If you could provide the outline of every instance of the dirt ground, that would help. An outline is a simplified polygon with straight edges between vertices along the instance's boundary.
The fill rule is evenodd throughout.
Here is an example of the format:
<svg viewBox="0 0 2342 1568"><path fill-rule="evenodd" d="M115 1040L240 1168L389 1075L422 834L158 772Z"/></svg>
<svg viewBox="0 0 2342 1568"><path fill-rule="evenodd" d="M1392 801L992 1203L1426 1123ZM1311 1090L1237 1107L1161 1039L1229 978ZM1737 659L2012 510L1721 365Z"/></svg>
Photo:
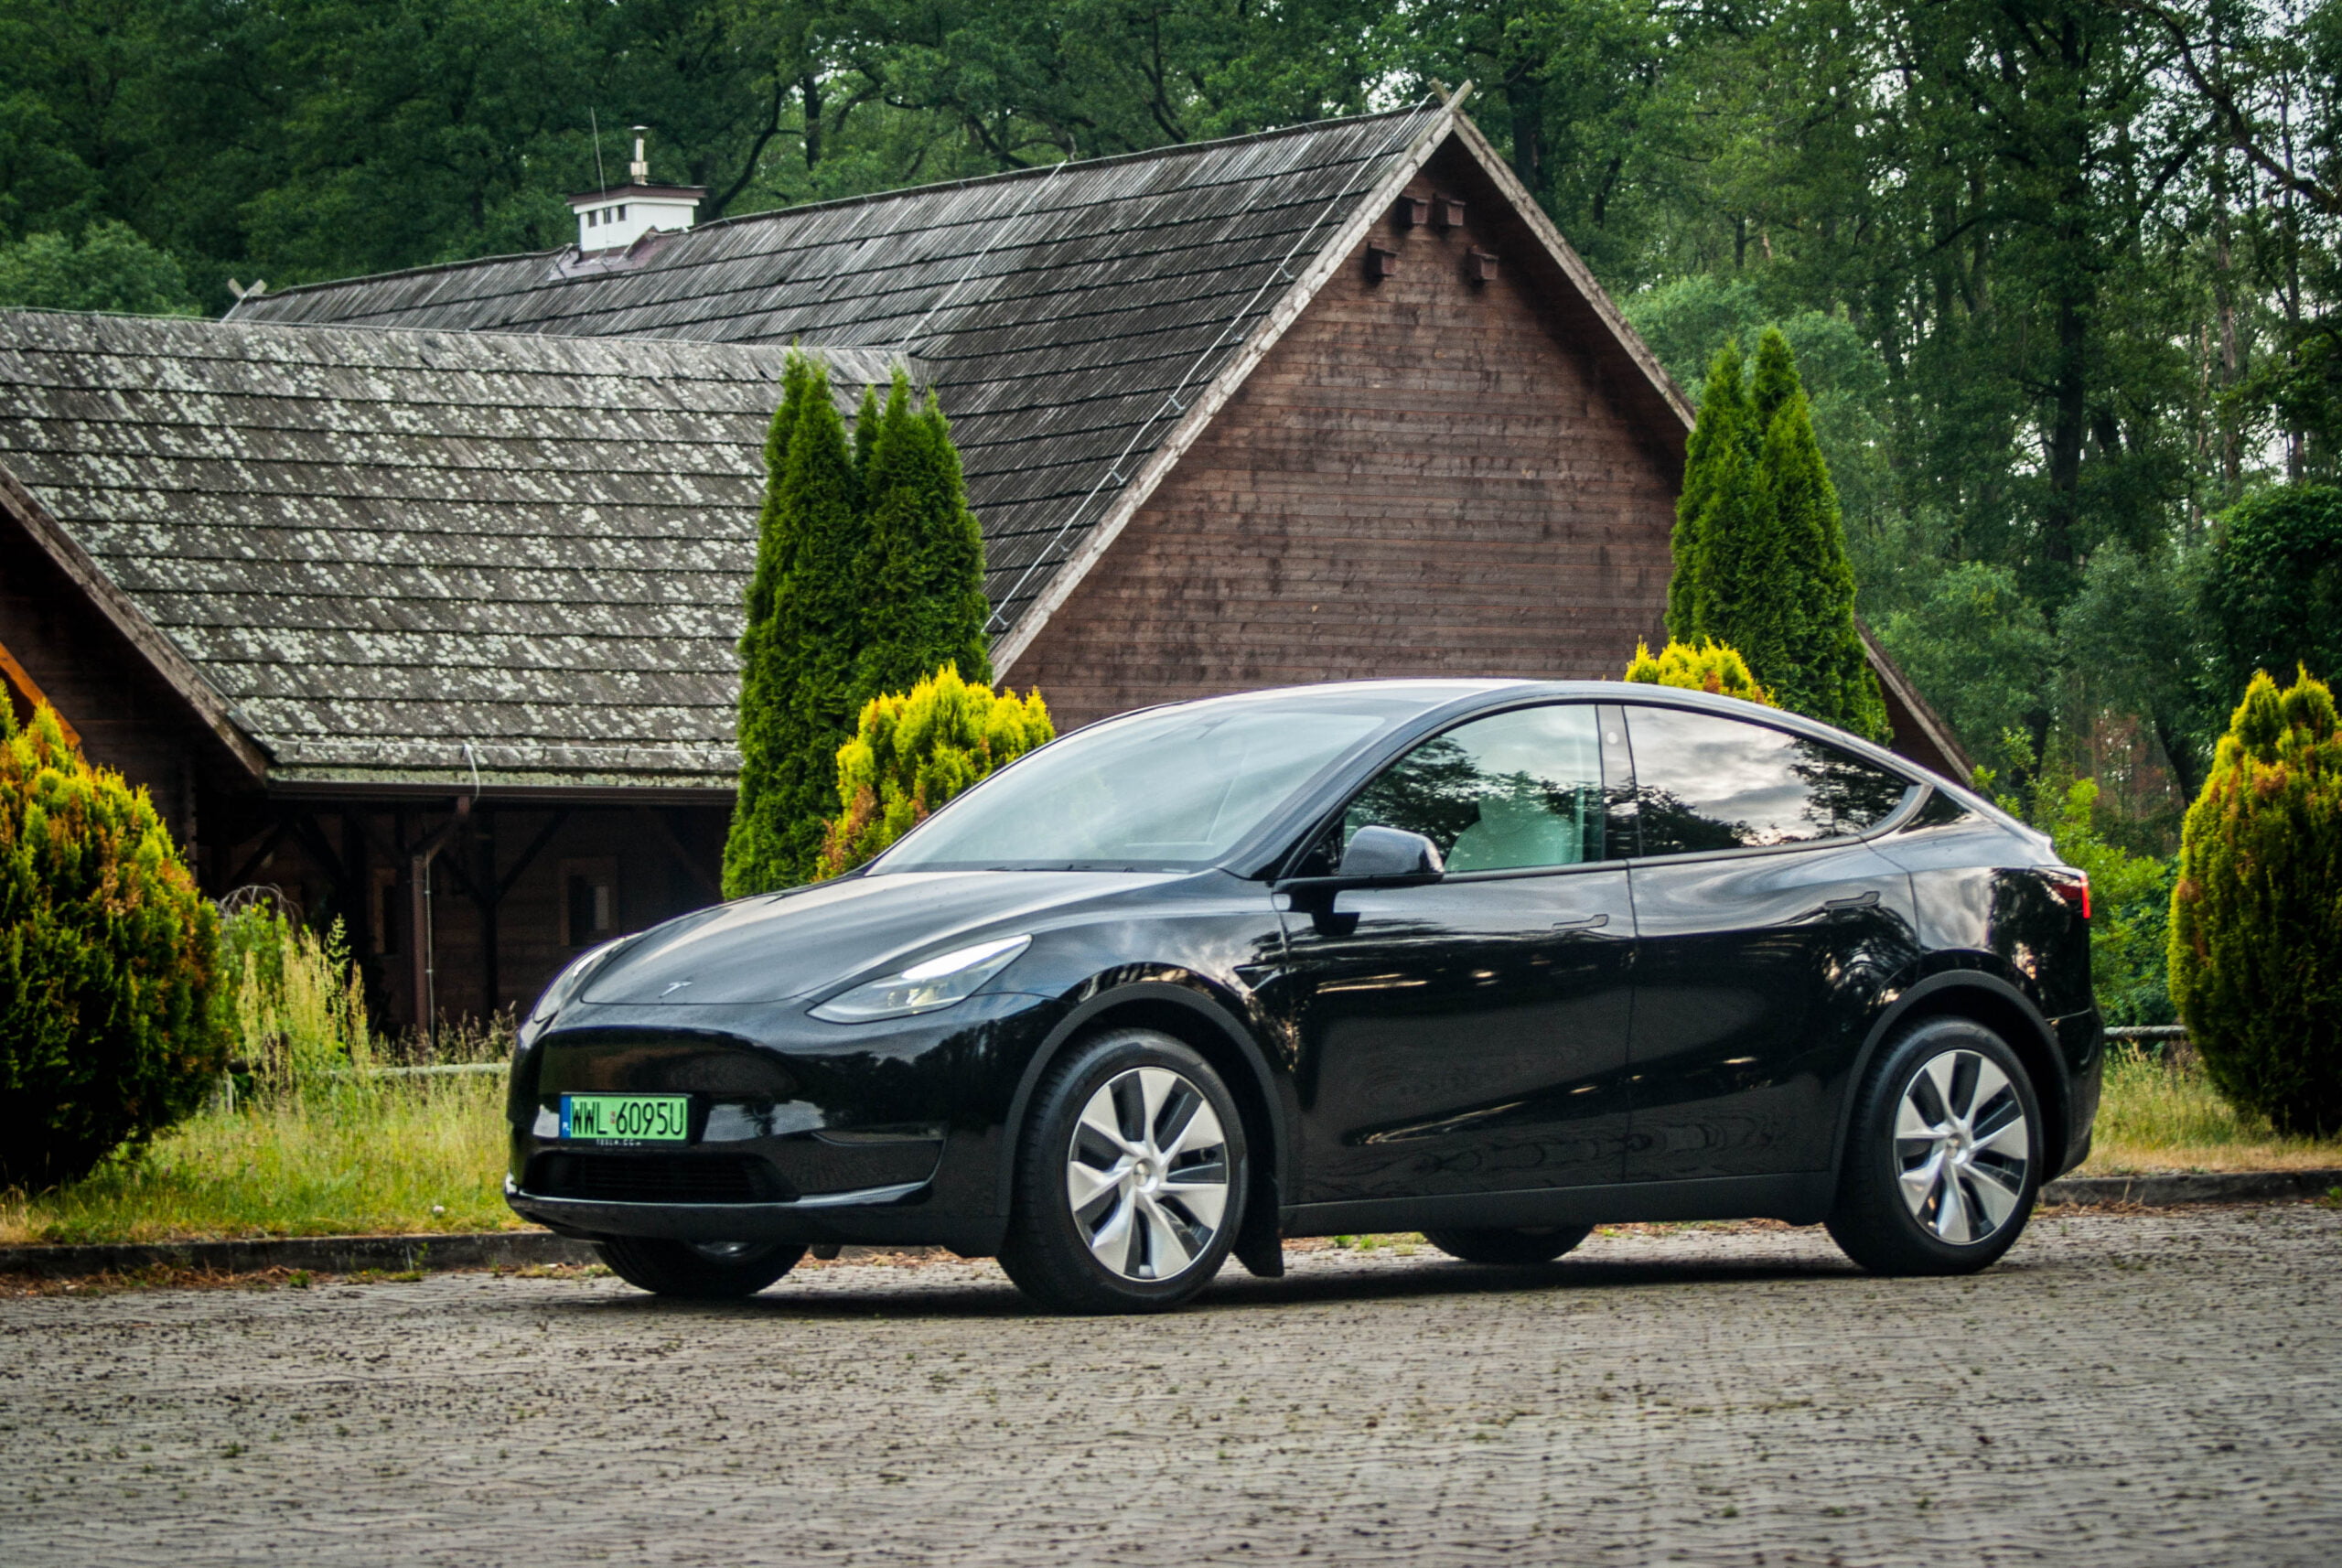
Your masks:
<svg viewBox="0 0 2342 1568"><path fill-rule="evenodd" d="M0 1563L2333 1563L2342 1529L2342 1211L2307 1204L2126 1214L2071 1210L2043 1217L2002 1266L1971 1280L1881 1281L1853 1273L1818 1230L1651 1228L1599 1235L1555 1267L1511 1272L1456 1265L1427 1249L1309 1250L1278 1283L1228 1273L1195 1309L1160 1318L1065 1319L1036 1315L989 1263L849 1262L803 1269L752 1302L712 1307L660 1302L596 1274L246 1283L238 1288L44 1291L0 1300Z"/></svg>

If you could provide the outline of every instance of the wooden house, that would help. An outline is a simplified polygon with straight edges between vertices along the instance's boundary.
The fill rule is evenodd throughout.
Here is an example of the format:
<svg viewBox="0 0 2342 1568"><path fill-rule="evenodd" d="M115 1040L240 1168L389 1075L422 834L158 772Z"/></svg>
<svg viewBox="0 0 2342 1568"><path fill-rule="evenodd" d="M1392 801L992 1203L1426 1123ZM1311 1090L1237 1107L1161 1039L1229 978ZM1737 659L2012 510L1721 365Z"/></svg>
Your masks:
<svg viewBox="0 0 2342 1568"><path fill-rule="evenodd" d="M951 413L986 539L995 660L1004 679L1041 688L1064 727L1158 701L1291 682L1429 673L1611 677L1661 623L1689 406L1577 258L1455 104L1429 102L1391 113L672 229L648 229L623 247L500 258L246 296L224 324L0 315L0 639L17 695L45 689L90 748L168 800L210 889L296 881L305 908L349 919L390 1018L522 1002L573 947L710 898L732 772L733 641L752 542L763 424L787 344L823 352L846 392L903 364ZM1959 765L1948 734L1882 659L1898 746L1932 766Z"/></svg>

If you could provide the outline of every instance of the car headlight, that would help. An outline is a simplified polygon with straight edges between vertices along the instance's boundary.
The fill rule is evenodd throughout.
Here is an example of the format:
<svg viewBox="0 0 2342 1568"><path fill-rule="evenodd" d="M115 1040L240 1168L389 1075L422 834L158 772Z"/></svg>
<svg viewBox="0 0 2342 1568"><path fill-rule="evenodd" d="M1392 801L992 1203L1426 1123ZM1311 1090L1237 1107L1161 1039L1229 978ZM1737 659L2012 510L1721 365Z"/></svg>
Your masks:
<svg viewBox="0 0 2342 1568"><path fill-rule="evenodd" d="M854 1023L914 1015L948 1007L966 998L1012 963L1031 943L1027 934L991 941L947 952L896 973L848 990L811 1009L811 1015L830 1022Z"/></svg>
<svg viewBox="0 0 2342 1568"><path fill-rule="evenodd" d="M526 1020L526 1027L531 1030L539 1029L550 1022L582 989L594 973L621 943L631 939L619 938L586 950L558 974L539 998Z"/></svg>

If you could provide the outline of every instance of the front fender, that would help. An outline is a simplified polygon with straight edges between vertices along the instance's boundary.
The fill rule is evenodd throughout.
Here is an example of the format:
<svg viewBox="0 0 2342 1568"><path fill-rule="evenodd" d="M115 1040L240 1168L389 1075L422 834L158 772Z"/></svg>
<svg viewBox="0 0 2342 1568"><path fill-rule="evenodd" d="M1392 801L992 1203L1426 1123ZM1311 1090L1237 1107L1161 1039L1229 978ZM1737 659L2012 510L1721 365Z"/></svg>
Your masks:
<svg viewBox="0 0 2342 1568"><path fill-rule="evenodd" d="M996 1213L1004 1216L1011 1210L1015 1169L1027 1111L1044 1075L1064 1049L1119 1015L1131 1015L1159 1008L1173 1008L1214 1033L1244 1063L1268 1112L1273 1171L1282 1176L1292 1170L1294 1110L1289 1081L1271 1070L1267 1056L1243 1015L1256 1010L1247 998L1193 972L1178 968L1123 970L1096 978L1069 998L1073 1004L1028 1058L1011 1100L1003 1133L1004 1156L998 1166Z"/></svg>

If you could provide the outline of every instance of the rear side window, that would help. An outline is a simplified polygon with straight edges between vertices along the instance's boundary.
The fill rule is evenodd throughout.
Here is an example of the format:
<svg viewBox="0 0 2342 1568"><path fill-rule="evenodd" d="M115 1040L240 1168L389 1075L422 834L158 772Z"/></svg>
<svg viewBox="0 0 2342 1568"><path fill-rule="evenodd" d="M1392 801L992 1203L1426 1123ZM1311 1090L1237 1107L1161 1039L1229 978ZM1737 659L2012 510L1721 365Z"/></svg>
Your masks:
<svg viewBox="0 0 2342 1568"><path fill-rule="evenodd" d="M1603 858L1604 805L1596 714L1590 704L1520 709L1464 724L1416 747L1383 773L1351 803L1343 822L1344 843L1363 826L1380 825L1423 833L1440 847L1449 872L1520 870L1575 865Z"/></svg>
<svg viewBox="0 0 2342 1568"><path fill-rule="evenodd" d="M1828 744L1754 724L1682 710L1635 706L1628 709L1641 854L1650 856L1807 843L1862 832L1889 817L1914 786L1902 777Z"/></svg>

